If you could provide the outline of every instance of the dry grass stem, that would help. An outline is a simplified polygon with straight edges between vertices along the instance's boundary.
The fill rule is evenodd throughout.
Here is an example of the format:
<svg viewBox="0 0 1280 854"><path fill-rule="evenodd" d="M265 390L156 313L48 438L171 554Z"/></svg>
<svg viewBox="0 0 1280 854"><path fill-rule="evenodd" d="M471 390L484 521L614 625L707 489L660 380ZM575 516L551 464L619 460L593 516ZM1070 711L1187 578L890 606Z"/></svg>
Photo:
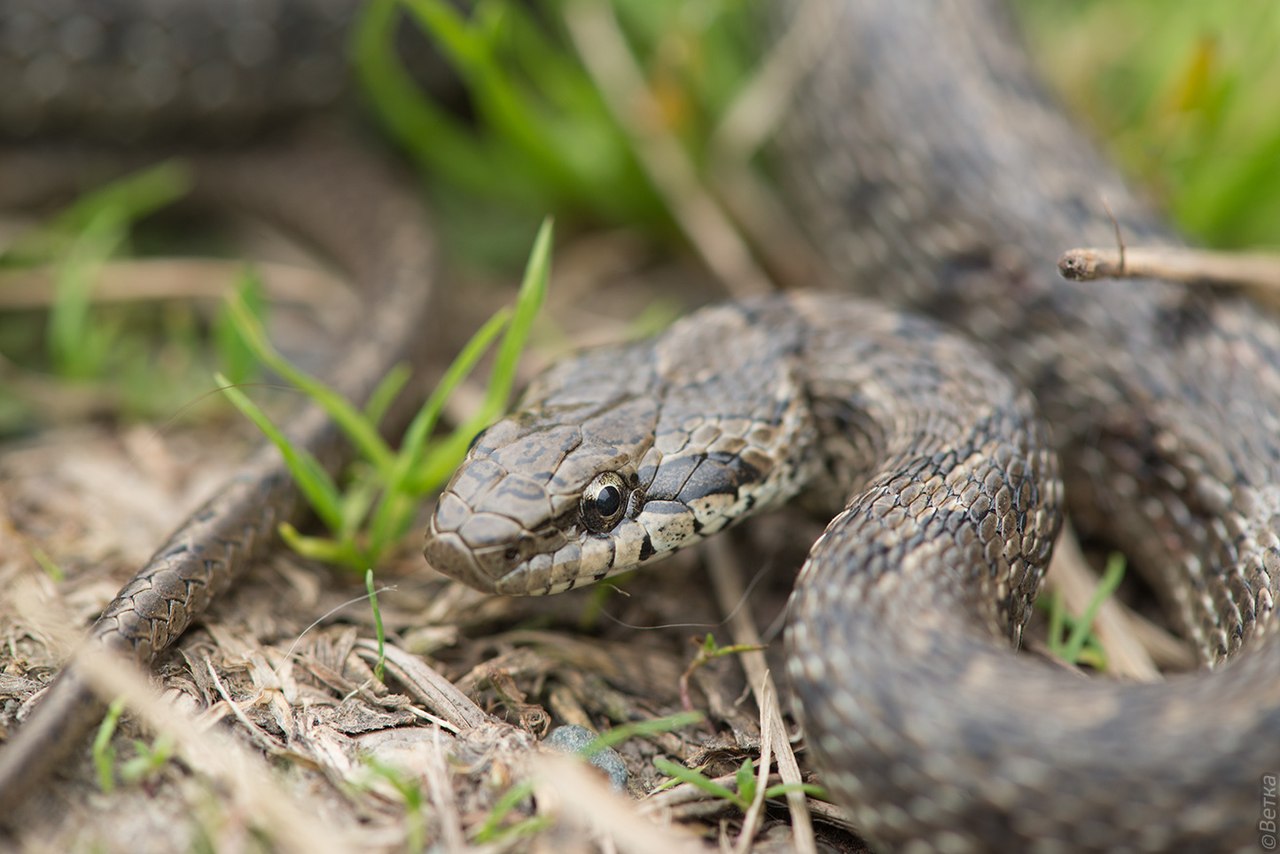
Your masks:
<svg viewBox="0 0 1280 854"><path fill-rule="evenodd" d="M785 118L798 85L811 68L822 56L832 36L840 30L832 25L834 6L821 3L810 3L799 7L783 34L775 41L753 76L740 87L712 133L709 145L710 160L742 164L754 156Z"/></svg>
<svg viewBox="0 0 1280 854"><path fill-rule="evenodd" d="M408 653L389 643L384 650L386 671L412 693L413 699L439 715L439 719L433 719L437 724L454 732L476 728L491 721L490 717L454 684L427 665L423 658ZM356 643L355 651L365 662L376 662L378 652L376 641L363 639Z"/></svg>
<svg viewBox="0 0 1280 854"><path fill-rule="evenodd" d="M1058 262L1059 271L1067 280L1090 281L1108 278L1153 278L1192 284L1236 285L1260 289L1272 299L1280 299L1280 255L1271 253L1245 253L1171 247L1124 247L1120 249L1078 248L1063 253Z"/></svg>
<svg viewBox="0 0 1280 854"><path fill-rule="evenodd" d="M243 261L184 258L150 258L112 261L103 266L94 287L93 298L96 303L121 303L164 300L221 299L245 268ZM354 302L352 291L332 274L318 268L278 262L255 261L252 268L261 280L267 297L279 303L326 307L327 311L338 312L335 304L351 306ZM0 310L46 309L56 301L53 273L46 268L9 270L0 273Z"/></svg>
<svg viewBox="0 0 1280 854"><path fill-rule="evenodd" d="M423 773L431 802L438 818L441 836L440 843L446 852L465 852L468 848L446 761L446 751L442 741L441 730L437 728L433 731L432 743L434 750L426 752Z"/></svg>
<svg viewBox="0 0 1280 854"><path fill-rule="evenodd" d="M746 854L751 849L754 838L760 827L769 773L773 759L773 738L776 730L769 722L770 712L776 707L771 680L765 682L759 688L759 695L765 699L760 708L761 748L757 771L756 789L751 804L745 815L737 844L734 850L736 854Z"/></svg>
<svg viewBox="0 0 1280 854"><path fill-rule="evenodd" d="M795 850L801 854L816 854L817 848L806 796L798 787L802 778L776 698L777 693L762 650L750 650L738 655L768 729L773 729L772 741L777 754L778 769L783 781L796 787L787 793L786 798L792 821L792 838ZM724 537L707 542L708 567L719 606L727 615L733 642L738 645L759 646L763 643L747 609L738 607L745 597L742 574Z"/></svg>
<svg viewBox="0 0 1280 854"><path fill-rule="evenodd" d="M657 190L662 194L686 236L712 272L735 297L766 293L774 289L771 282L754 260L747 245L712 196L704 188L693 163L675 138L661 127L658 117L662 113L645 83L643 75L608 4L577 2L568 9L565 18L575 48L618 124L630 135L638 158Z"/></svg>

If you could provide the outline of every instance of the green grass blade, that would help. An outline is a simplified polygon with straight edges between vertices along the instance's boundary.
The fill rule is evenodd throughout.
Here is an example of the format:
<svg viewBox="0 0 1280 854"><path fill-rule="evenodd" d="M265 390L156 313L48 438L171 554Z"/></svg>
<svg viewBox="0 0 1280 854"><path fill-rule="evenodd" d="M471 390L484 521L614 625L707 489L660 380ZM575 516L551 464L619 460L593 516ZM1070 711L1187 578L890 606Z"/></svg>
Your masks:
<svg viewBox="0 0 1280 854"><path fill-rule="evenodd" d="M615 727L597 736L579 752L583 755L589 757L602 750L616 745L634 737L671 732L700 722L705 718L700 712L689 711L649 720L632 722Z"/></svg>
<svg viewBox="0 0 1280 854"><path fill-rule="evenodd" d="M100 790L106 794L111 794L115 787L114 767L116 754L110 743L124 709L124 699L118 698L111 702L105 715L96 732L92 747L92 756Z"/></svg>
<svg viewBox="0 0 1280 854"><path fill-rule="evenodd" d="M479 111L503 139L530 160L530 172L551 175L555 180L565 184L564 158L550 147L547 135L541 132L542 121L531 110L532 99L522 96L514 90L495 53L495 35L499 32L491 4L484 19L478 14L474 24L464 19L452 5L442 0L402 0L403 6L442 50L467 83Z"/></svg>
<svg viewBox="0 0 1280 854"><path fill-rule="evenodd" d="M333 565L354 568L365 566L370 562L365 554L356 549L352 541L341 541L328 537L316 537L303 535L290 523L280 523L279 533L288 547L303 557Z"/></svg>
<svg viewBox="0 0 1280 854"><path fill-rule="evenodd" d="M65 378L86 379L102 374L108 343L108 334L90 322L93 283L102 266L124 242L127 232L124 223L111 211L101 210L86 225L70 246L65 257L56 265L54 302L48 318L49 347L52 360L58 373Z"/></svg>
<svg viewBox="0 0 1280 854"><path fill-rule="evenodd" d="M410 379L412 374L410 368L404 364L397 364L382 379L370 396L363 413L366 420L375 425L380 425L391 405Z"/></svg>
<svg viewBox="0 0 1280 854"><path fill-rule="evenodd" d="M374 669L374 675L380 682L384 680L385 670L385 629L382 620L377 595L377 591L374 584L374 574L372 569L367 569L365 577L366 587L370 602L376 635L377 649L377 659Z"/></svg>
<svg viewBox="0 0 1280 854"><path fill-rule="evenodd" d="M280 451L291 473L305 497L322 521L333 530L340 530L342 523L342 511L340 494L333 480L315 458L304 449L296 447L275 425L261 409L221 374L215 374L215 380L223 393L242 414L253 422L259 429Z"/></svg>
<svg viewBox="0 0 1280 854"><path fill-rule="evenodd" d="M421 464L428 441L439 420L444 404L464 378L469 375L480 359L509 323L511 311L504 308L495 313L472 337L455 358L406 431L403 450L408 452L404 457L404 467L415 468ZM416 491L423 493L429 490L430 486Z"/></svg>
<svg viewBox="0 0 1280 854"><path fill-rule="evenodd" d="M473 837L473 843L480 845L494 842L509 832L501 827L502 822L512 811L531 798L533 793L533 784L527 780L512 785L497 801Z"/></svg>
<svg viewBox="0 0 1280 854"><path fill-rule="evenodd" d="M384 484L380 477L366 466L357 466L364 469L363 473L350 479L341 498L342 514L342 526L335 533L340 540L354 542L358 531L368 517L369 511L383 489Z"/></svg>
<svg viewBox="0 0 1280 854"><path fill-rule="evenodd" d="M716 798L721 799L733 804L743 811L747 810L750 804L743 800L737 793L707 777L701 772L686 767L663 757L656 757L653 761L655 768L668 776L690 784Z"/></svg>
<svg viewBox="0 0 1280 854"><path fill-rule="evenodd" d="M545 300L551 272L551 253L554 229L553 219L547 217L540 226L525 271L511 322L498 348L485 404L496 413L504 410L514 383L517 364L525 346L534 320Z"/></svg>
<svg viewBox="0 0 1280 854"><path fill-rule="evenodd" d="M132 222L155 212L173 203L189 192L193 180L188 168L175 158L120 178L82 195L55 219L55 227L74 233L80 232L94 219L106 211L119 222Z"/></svg>
<svg viewBox="0 0 1280 854"><path fill-rule="evenodd" d="M1126 563L1123 554L1112 554L1109 558L1102 579L1084 611L1076 620L1064 646L1061 657L1068 662L1074 663L1078 661L1087 641L1091 635L1095 618L1102 603L1116 591L1124 575Z"/></svg>
<svg viewBox="0 0 1280 854"><path fill-rule="evenodd" d="M503 158L490 156L488 144L465 131L457 121L422 94L402 65L395 50L395 28L399 21L400 3L396 0L373 0L366 7L355 28L351 50L356 73L381 123L391 137L413 157L423 171L447 174L459 184L470 189L492 192L496 187L512 185L522 180L504 165Z"/></svg>
<svg viewBox="0 0 1280 854"><path fill-rule="evenodd" d="M445 481L457 465L474 436L504 411L515 380L517 363L527 341L534 317L543 303L550 278L553 224L550 218L544 220L537 234L510 323L498 347L485 398L476 414L462 424L447 437L432 447L422 463L423 470L417 482L418 487L424 492Z"/></svg>
<svg viewBox="0 0 1280 854"><path fill-rule="evenodd" d="M757 783L756 781L754 765L752 761L748 756L735 774L735 783L739 796L743 802L750 804L754 801Z"/></svg>
<svg viewBox="0 0 1280 854"><path fill-rule="evenodd" d="M237 385L247 383L255 377L260 363L258 359L231 316L229 306L224 302L219 307L213 326L213 339L218 362L224 375ZM260 326L265 325L267 307L262 279L252 267L245 267L237 278L235 289L237 298L257 321Z"/></svg>
<svg viewBox="0 0 1280 854"><path fill-rule="evenodd" d="M374 550L399 539L410 524L418 502L423 495L437 487L439 483L417 482L415 475L424 457L426 444L437 424L445 402L459 384L474 368L476 364L504 328L511 313L506 309L498 311L474 334L451 364L411 423L405 434L400 451L370 525L370 547Z"/></svg>
<svg viewBox="0 0 1280 854"><path fill-rule="evenodd" d="M354 406L324 384L292 365L271 345L261 324L253 315L245 303L232 293L228 301L229 312L236 329L260 361L303 392L325 410L364 455L379 471L389 473L394 463L394 454L373 425Z"/></svg>
<svg viewBox="0 0 1280 854"><path fill-rule="evenodd" d="M1047 632L1047 638L1051 653L1065 660L1065 633L1066 609L1061 593L1055 589L1048 597L1047 606L1049 613L1049 624Z"/></svg>
<svg viewBox="0 0 1280 854"><path fill-rule="evenodd" d="M831 798L827 790L819 785L808 783L781 783L766 788L764 796L767 799L779 798L793 791L799 791L810 797L820 800L830 802Z"/></svg>

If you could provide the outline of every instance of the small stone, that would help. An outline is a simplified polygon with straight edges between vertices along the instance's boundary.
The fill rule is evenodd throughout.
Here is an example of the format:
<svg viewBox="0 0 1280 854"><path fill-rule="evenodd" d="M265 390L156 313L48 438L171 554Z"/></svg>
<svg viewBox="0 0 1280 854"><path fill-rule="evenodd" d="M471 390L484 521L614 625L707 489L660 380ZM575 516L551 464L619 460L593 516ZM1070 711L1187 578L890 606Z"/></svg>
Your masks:
<svg viewBox="0 0 1280 854"><path fill-rule="evenodd" d="M557 750L567 753L582 754L585 748L597 739L598 734L582 726L571 724L558 727L547 736L544 743ZM588 762L604 771L615 791L624 791L628 778L628 774L624 763L617 751L609 746L586 758Z"/></svg>

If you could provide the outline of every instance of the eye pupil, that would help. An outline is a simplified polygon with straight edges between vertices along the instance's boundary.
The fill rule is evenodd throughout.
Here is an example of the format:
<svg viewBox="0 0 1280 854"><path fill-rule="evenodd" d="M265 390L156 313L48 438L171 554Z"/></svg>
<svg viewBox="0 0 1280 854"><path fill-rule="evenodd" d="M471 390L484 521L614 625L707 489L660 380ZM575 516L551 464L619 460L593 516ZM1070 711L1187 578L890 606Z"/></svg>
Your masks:
<svg viewBox="0 0 1280 854"><path fill-rule="evenodd" d="M613 516L621 507L621 493L618 487L610 484L603 487L595 496L596 511L603 517Z"/></svg>
<svg viewBox="0 0 1280 854"><path fill-rule="evenodd" d="M599 534L610 531L621 521L626 510L631 493L621 475L615 472L603 472L596 475L583 491L581 495L580 511L581 519L588 531Z"/></svg>

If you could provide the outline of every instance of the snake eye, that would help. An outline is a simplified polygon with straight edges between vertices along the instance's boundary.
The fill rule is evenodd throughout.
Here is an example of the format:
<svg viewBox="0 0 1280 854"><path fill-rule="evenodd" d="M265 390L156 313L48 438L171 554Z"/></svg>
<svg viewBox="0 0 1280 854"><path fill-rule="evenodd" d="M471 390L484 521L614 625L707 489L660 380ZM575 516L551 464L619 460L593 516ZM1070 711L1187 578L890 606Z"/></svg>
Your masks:
<svg viewBox="0 0 1280 854"><path fill-rule="evenodd" d="M627 487L622 477L615 472L605 472L596 476L584 490L581 501L581 513L585 526L594 533L602 533L611 529L621 520L627 505Z"/></svg>

